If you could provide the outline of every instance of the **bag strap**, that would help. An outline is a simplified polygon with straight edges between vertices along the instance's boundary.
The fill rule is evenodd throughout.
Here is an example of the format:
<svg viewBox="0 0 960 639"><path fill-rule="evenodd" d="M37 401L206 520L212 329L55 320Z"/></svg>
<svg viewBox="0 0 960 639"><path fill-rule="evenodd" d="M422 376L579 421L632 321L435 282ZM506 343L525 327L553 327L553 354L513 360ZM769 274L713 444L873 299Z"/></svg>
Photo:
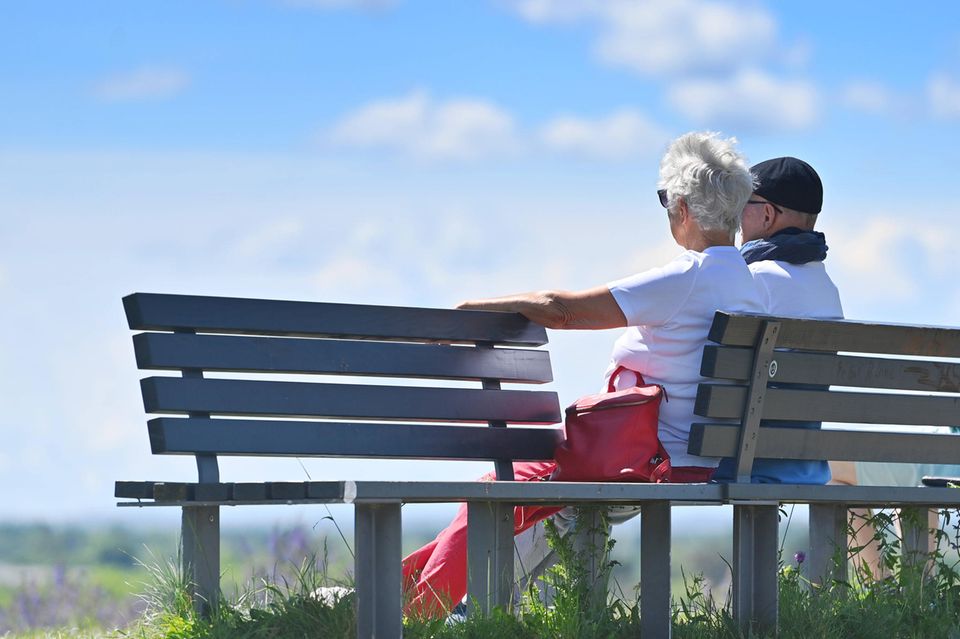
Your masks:
<svg viewBox="0 0 960 639"><path fill-rule="evenodd" d="M631 372L635 374L637 379L636 386L645 386L646 383L643 377L639 372L629 369L624 366L620 365L612 373L609 378L607 392L612 393L616 391L615 382L616 378L621 374L625 372Z"/></svg>

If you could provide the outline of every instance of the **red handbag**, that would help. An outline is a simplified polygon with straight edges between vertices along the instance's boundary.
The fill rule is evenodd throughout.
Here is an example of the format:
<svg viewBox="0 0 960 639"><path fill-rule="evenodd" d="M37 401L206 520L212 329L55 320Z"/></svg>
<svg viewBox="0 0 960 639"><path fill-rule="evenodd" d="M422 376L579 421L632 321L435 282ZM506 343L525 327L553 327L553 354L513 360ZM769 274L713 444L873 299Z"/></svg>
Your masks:
<svg viewBox="0 0 960 639"><path fill-rule="evenodd" d="M621 366L610 377L608 392L582 397L566 409L565 428L565 440L554 450L558 468L552 479L562 481L612 481L661 483L670 481L672 463L658 436L658 419L660 403L667 398L663 387L655 384L646 384L639 372L637 386L621 391L615 391L614 381L619 374L628 370Z"/></svg>

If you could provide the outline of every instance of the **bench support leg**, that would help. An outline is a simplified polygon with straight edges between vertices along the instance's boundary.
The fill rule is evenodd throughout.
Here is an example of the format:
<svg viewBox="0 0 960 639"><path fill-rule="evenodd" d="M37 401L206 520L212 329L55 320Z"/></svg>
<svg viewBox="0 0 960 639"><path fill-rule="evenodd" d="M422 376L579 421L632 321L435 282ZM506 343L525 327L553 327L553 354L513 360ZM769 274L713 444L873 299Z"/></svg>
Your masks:
<svg viewBox="0 0 960 639"><path fill-rule="evenodd" d="M644 503L641 508L641 559L640 563L641 577L641 636L670 638L672 632L670 602L671 604L671 510L669 502L662 501Z"/></svg>
<svg viewBox="0 0 960 639"><path fill-rule="evenodd" d="M926 570L933 551L934 540L929 531L939 525L938 510L925 507L905 507L900 509L899 515L901 528L902 540L901 552L904 566L918 566Z"/></svg>
<svg viewBox="0 0 960 639"><path fill-rule="evenodd" d="M514 556L513 536L514 524L514 505L496 502L468 502L468 609L472 615L475 611L487 616L496 607L509 609L513 594Z"/></svg>
<svg viewBox="0 0 960 639"><path fill-rule="evenodd" d="M842 504L810 504L809 509L809 539L808 576L812 584L817 585L827 584L834 580L847 581L848 515L847 505Z"/></svg>
<svg viewBox="0 0 960 639"><path fill-rule="evenodd" d="M203 616L209 616L218 605L220 569L220 527L219 507L182 507L181 538L181 555L183 574L189 586L195 609Z"/></svg>
<svg viewBox="0 0 960 639"><path fill-rule="evenodd" d="M734 615L745 634L749 633L751 627L760 634L776 632L778 609L778 505L734 505L733 592L733 605Z"/></svg>
<svg viewBox="0 0 960 639"><path fill-rule="evenodd" d="M355 504L355 566L357 637L363 639L398 637L402 636L401 507L399 503Z"/></svg>
<svg viewBox="0 0 960 639"><path fill-rule="evenodd" d="M592 506L585 506L578 508L573 539L573 548L577 556L585 565L586 575L591 585L592 607L596 609L606 603L608 585L606 579L607 543L609 532L603 515L604 507Z"/></svg>

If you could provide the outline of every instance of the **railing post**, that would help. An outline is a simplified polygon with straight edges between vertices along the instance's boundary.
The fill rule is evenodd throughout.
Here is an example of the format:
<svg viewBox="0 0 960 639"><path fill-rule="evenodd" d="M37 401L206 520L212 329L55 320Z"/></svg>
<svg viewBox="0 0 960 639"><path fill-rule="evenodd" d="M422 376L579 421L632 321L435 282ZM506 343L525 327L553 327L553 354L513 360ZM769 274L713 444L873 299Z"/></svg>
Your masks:
<svg viewBox="0 0 960 639"><path fill-rule="evenodd" d="M734 616L745 634L749 634L751 628L760 634L776 632L778 611L778 504L750 505L734 504L733 588L733 604Z"/></svg>
<svg viewBox="0 0 960 639"><path fill-rule="evenodd" d="M829 503L825 504L809 504L809 535L808 578L812 584L821 586L834 580L845 581L847 577L848 521L848 512L847 505L843 503Z"/></svg>
<svg viewBox="0 0 960 639"><path fill-rule="evenodd" d="M514 553L513 538L514 508L512 504L486 501L482 502L468 502L467 546L468 550L468 610L472 613L476 610L487 616L496 606L508 610L512 601L514 569Z"/></svg>
<svg viewBox="0 0 960 639"><path fill-rule="evenodd" d="M355 503L355 567L357 634L358 639L378 639L397 638L402 636L401 503Z"/></svg>
<svg viewBox="0 0 960 639"><path fill-rule="evenodd" d="M220 510L218 506L182 507L181 536L181 557L183 570L195 609L203 616L210 616L219 603L220 553ZM198 474L198 482L204 484L217 484L220 480L218 461L216 455L199 454L195 456ZM199 369L181 369L182 378L203 379L203 371ZM187 412L190 418L210 418L210 412ZM179 329L177 333L195 334L193 330Z"/></svg>
<svg viewBox="0 0 960 639"><path fill-rule="evenodd" d="M181 533L181 556L183 572L195 608L200 615L207 617L217 608L219 598L220 559L219 506L199 507L184 506L182 510Z"/></svg>
<svg viewBox="0 0 960 639"><path fill-rule="evenodd" d="M653 501L644 503L641 507L641 636L670 639L672 632L670 603L671 601L671 512L670 503L666 501Z"/></svg>
<svg viewBox="0 0 960 639"><path fill-rule="evenodd" d="M593 607L599 607L606 603L608 584L606 579L607 543L609 536L609 530L604 515L605 507L592 505L578 507L575 526L573 533L573 548L579 561L585 562L585 571L590 583Z"/></svg>
<svg viewBox="0 0 960 639"><path fill-rule="evenodd" d="M920 567L924 570L932 569L933 539L931 533L932 528L938 526L938 510L929 508L925 506L914 506L912 507L902 507L899 512L899 516L902 539L901 553L904 566Z"/></svg>

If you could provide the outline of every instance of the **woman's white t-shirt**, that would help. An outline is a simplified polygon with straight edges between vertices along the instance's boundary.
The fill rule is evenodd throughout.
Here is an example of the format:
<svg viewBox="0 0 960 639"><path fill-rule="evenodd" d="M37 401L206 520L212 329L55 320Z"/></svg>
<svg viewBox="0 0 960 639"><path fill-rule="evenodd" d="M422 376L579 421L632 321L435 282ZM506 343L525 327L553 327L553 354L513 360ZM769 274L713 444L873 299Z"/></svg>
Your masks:
<svg viewBox="0 0 960 639"><path fill-rule="evenodd" d="M614 345L611 363L606 373L607 379L619 365L641 373L647 383L661 384L666 390L669 400L660 405L659 436L674 466L716 467L719 459L688 455L687 448L691 423L695 420L693 410L698 384L706 379L700 376L702 353L715 312L719 310L734 312L765 312L760 292L740 252L734 246L715 246L700 252L687 250L668 264L607 284L627 320L628 327ZM634 375L621 375L616 384L618 389L627 388L636 382Z"/></svg>

